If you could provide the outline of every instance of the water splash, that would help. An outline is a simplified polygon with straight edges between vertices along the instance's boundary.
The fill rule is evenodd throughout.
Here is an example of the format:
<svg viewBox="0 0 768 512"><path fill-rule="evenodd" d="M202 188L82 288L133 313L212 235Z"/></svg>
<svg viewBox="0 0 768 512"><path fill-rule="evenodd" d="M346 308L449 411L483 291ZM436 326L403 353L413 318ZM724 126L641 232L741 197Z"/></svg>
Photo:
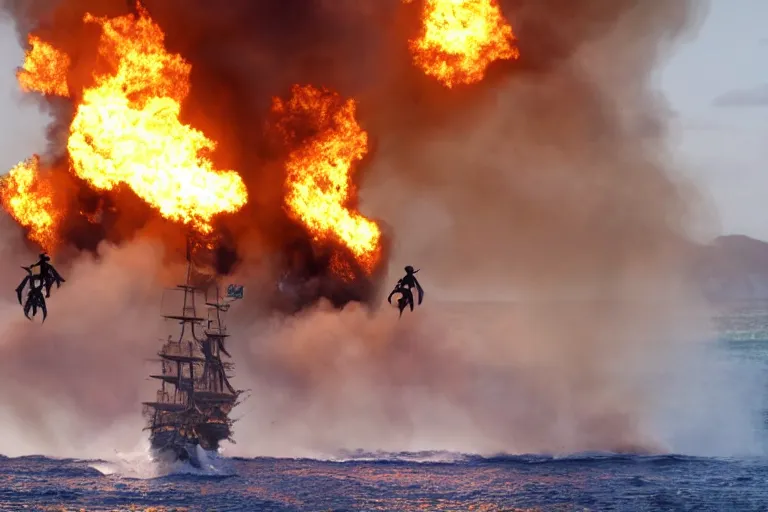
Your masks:
<svg viewBox="0 0 768 512"><path fill-rule="evenodd" d="M142 479L142 480L184 475L215 477L233 476L235 474L228 458L224 457L221 451L217 452L206 451L196 446L196 454L201 468L196 468L187 462L177 461L169 462L156 459L151 452L149 443L145 441L142 447L132 452L121 452L115 451L114 459L107 461L99 461L88 465L106 476L115 476L121 478Z"/></svg>

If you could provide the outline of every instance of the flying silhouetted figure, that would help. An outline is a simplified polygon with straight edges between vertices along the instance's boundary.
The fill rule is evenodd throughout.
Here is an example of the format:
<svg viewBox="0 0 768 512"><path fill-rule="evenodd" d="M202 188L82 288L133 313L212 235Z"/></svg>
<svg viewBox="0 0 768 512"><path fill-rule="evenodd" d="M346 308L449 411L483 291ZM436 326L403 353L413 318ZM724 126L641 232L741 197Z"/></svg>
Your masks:
<svg viewBox="0 0 768 512"><path fill-rule="evenodd" d="M416 287L418 294L418 304L421 305L424 295L424 291L414 274L420 270L415 270L410 265L405 267L406 274L403 278L399 279L391 293L389 295L387 300L391 304L391 298L399 292L400 296L397 301L399 312L401 318L403 310L408 306L412 312L414 309L414 299L412 289Z"/></svg>
<svg viewBox="0 0 768 512"><path fill-rule="evenodd" d="M55 283L59 289L61 283L66 282L59 274L56 270L50 263L50 257L45 253L41 253L39 261L30 266L30 268L37 266L41 269L39 274L44 284L46 293L45 297L50 299L50 291L53 284Z"/></svg>
<svg viewBox="0 0 768 512"><path fill-rule="evenodd" d="M19 304L22 304L22 294L26 286L29 285L29 290L27 294L27 298L23 305L24 315L31 320L29 313L32 312L32 317L36 316L38 308L43 312L43 323L47 317L47 308L45 299L50 297L50 292L53 284L55 283L58 289L64 281L66 282L50 263L50 257L45 253L41 253L39 261L27 267L22 267L27 273L23 280L15 290L18 298ZM39 273L35 274L32 270L33 267L39 267ZM42 294L45 289L45 295Z"/></svg>
<svg viewBox="0 0 768 512"><path fill-rule="evenodd" d="M40 274L33 274L31 267L22 267L27 271L27 275L16 289L19 304L22 304L22 293L26 285L29 284L29 290L27 294L27 298L23 306L23 310L26 317L31 320L29 314L31 309L32 316L36 316L39 307L43 313L43 323L47 317L47 309L43 293L44 281Z"/></svg>

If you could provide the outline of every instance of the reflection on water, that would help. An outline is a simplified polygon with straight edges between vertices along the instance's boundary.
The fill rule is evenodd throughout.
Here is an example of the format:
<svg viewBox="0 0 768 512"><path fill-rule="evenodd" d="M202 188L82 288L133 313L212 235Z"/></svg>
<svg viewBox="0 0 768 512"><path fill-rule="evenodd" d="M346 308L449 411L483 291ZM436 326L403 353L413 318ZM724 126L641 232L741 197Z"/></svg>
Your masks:
<svg viewBox="0 0 768 512"><path fill-rule="evenodd" d="M450 463L419 463L393 460L332 462L276 459L233 460L234 477L177 474L151 479L101 474L87 461L46 459L39 457L0 460L0 510L82 511L261 511L335 510L420 512L425 511L489 511L662 510L704 508L708 510L759 510L768 499L763 483L768 476L768 467L763 460L722 460L668 456L649 457L596 455L566 458L528 457L466 458Z"/></svg>
<svg viewBox="0 0 768 512"><path fill-rule="evenodd" d="M714 321L721 339L725 341L768 341L768 301L754 300L749 300L720 305Z"/></svg>

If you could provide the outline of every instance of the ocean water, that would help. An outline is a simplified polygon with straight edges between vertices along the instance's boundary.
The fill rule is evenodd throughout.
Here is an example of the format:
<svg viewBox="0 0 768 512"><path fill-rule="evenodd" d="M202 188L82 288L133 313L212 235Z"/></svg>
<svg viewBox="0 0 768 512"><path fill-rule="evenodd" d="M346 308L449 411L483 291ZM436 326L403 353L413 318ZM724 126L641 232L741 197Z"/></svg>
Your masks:
<svg viewBox="0 0 768 512"><path fill-rule="evenodd" d="M54 459L40 456L0 459L0 511L157 511L472 511L483 512L520 510L553 511L768 511L768 458L763 456L737 457L696 457L672 454L649 456L602 453L589 453L558 457L541 455L482 457L455 453L433 452L389 454L353 453L339 460L206 458L200 471L181 464L165 468L156 468L144 453L124 455L116 461ZM716 318L724 357L733 357L768 370L768 304L733 305ZM768 427L758 425L760 435L768 442Z"/></svg>
<svg viewBox="0 0 768 512"><path fill-rule="evenodd" d="M665 510L749 510L768 510L768 465L762 460L720 460L673 456L623 456L594 454L557 459L533 456L488 458L452 457L448 454L420 454L408 456L338 462L274 459L229 460L206 474L180 471L171 475L150 479L105 474L104 467L95 462L28 457L2 461L0 497L0 509L11 511L109 510L200 511L471 511L550 510L554 511ZM443 457L445 462L423 461Z"/></svg>

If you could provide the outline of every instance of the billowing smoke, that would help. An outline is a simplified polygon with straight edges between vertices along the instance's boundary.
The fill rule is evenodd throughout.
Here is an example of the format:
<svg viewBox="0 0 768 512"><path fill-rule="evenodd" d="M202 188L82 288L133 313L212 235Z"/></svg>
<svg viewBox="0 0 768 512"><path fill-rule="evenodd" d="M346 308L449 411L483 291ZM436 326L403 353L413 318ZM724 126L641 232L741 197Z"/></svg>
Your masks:
<svg viewBox="0 0 768 512"><path fill-rule="evenodd" d="M751 413L731 381L695 404L688 393L701 383L693 377L718 373L697 341L706 335L706 311L682 277L689 249L688 234L696 217L696 195L671 166L667 141L667 108L653 86L653 72L676 41L692 32L701 16L701 1L509 0L501 4L517 35L520 60L494 65L483 83L450 92L412 66L406 41L417 31L419 2L297 0L208 2L185 0L146 0L145 6L167 34L168 47L192 62L192 93L183 116L219 143L216 159L243 175L251 199L241 212L222 221L229 241L232 279L246 284L246 299L232 309L231 325L237 369L234 385L252 390L251 398L236 410L236 454L330 454L342 449L395 450L439 449L490 452L609 450L700 450L689 441L700 440L711 450L742 451ZM359 101L361 122L375 140L375 150L363 167L360 185L365 214L383 221L392 235L390 279L407 263L423 269L419 276L428 293L423 307L400 320L388 307L373 312L353 301L340 311L321 302L290 317L269 315L265 307L278 263L293 247L306 247L307 236L284 216L282 156L268 134L270 98L284 95L295 83L321 84ZM45 415L62 417L81 432L108 431L109 422L138 425L138 401L152 389L140 386L153 345L150 332L136 332L135 324L154 325L157 285L171 278L155 234L169 229L147 227L136 214L99 260L76 256L43 331L18 319L2 343L5 388L3 403L20 422L43 426L29 430L47 439ZM81 23L83 13L119 15L131 8L122 1L5 1L22 35L32 28L74 56L94 52ZM710 422L725 403L730 406L728 427ZM72 113L61 107L56 122L65 127ZM4 317L20 314L10 299ZM78 319L79 305L88 302L91 311ZM129 273L139 278L110 280ZM149 263L135 266L139 254ZM67 407L50 412L51 403Z"/></svg>
<svg viewBox="0 0 768 512"><path fill-rule="evenodd" d="M277 120L269 114L275 97L289 97L293 84L318 84L349 97L357 90L340 82L342 75L360 74L354 59L345 59L353 45L350 34L332 17L339 13L312 2L294 3L268 2L255 7L248 2L235 2L213 9L205 2L181 3L141 2L165 33L167 50L180 53L192 65L191 94L183 103L182 120L195 126L218 144L212 157L219 168L237 169L248 190L248 205L238 213L217 219L214 263L219 273L230 274L242 263L245 268L268 257L274 278L289 271L299 274L316 293L299 303L299 307L321 295L340 305L352 300L368 301L377 288L380 272L364 276L354 268L357 279L349 285L336 278L330 267L332 256L342 257L349 266L357 262L341 247L319 248L306 228L286 214L285 160L288 152L315 134L310 130L288 147L276 127ZM103 72L104 62L98 61L98 28L82 22L85 14L113 17L136 12L136 2L105 2L79 1L53 2L6 2L5 9L14 16L22 45L27 46L27 36L30 31L68 56L72 63L66 75L71 98L41 97L41 102L54 118L49 128L49 145L45 158L54 175L59 204L67 204L58 234L62 246L94 251L102 240L120 244L142 230L159 215L128 190L98 192L69 172L66 146L68 131L83 89L93 85L93 72ZM333 70L323 61L328 57L344 63L345 69ZM381 261L386 260L388 241L384 236ZM290 45L284 40L286 32L298 34ZM319 53L309 57L306 50L316 48ZM308 60L319 60L314 70Z"/></svg>

